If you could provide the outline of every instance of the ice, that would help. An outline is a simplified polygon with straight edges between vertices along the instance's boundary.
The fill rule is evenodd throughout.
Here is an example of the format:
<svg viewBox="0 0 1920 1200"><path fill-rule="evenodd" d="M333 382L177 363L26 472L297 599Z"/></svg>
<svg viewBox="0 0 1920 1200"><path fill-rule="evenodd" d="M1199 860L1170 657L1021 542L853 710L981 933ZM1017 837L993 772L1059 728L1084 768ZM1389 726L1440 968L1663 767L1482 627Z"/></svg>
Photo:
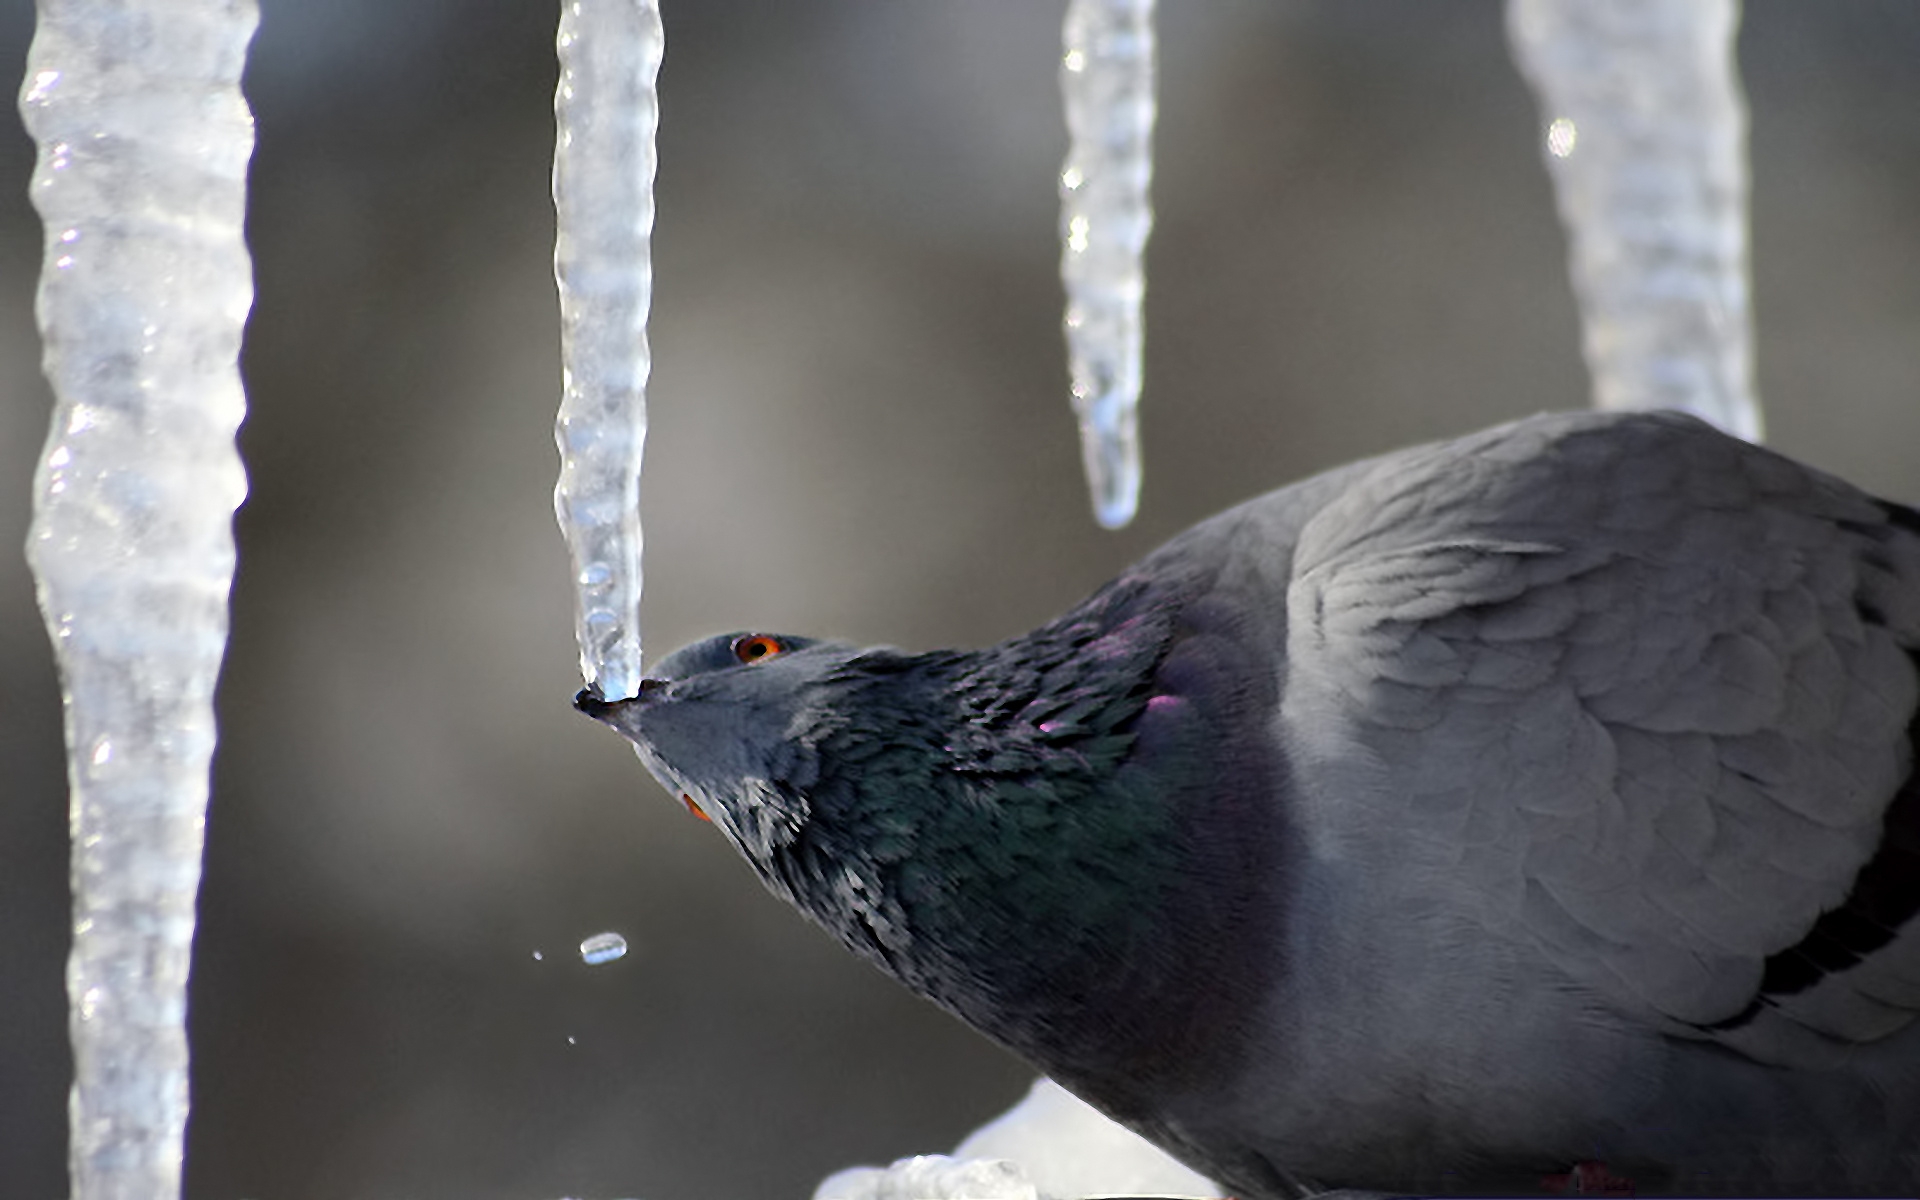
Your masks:
<svg viewBox="0 0 1920 1200"><path fill-rule="evenodd" d="M1597 406L1614 409L1675 408L1691 412L1735 434L1757 441L1763 427L1752 381L1752 343L1747 266L1745 111L1732 58L1738 11L1733 0L1509 0L1508 25L1517 60L1539 98L1545 124L1545 150L1563 220L1570 232L1572 271Z"/></svg>
<svg viewBox="0 0 1920 1200"><path fill-rule="evenodd" d="M580 948L581 957L588 965L598 965L614 961L625 956L628 950L628 944L622 935L612 932L603 932L589 937L582 941Z"/></svg>
<svg viewBox="0 0 1920 1200"><path fill-rule="evenodd" d="M558 222L554 267L561 308L563 394L555 430L562 463L554 497L557 518L569 545L574 572L577 631L584 682L606 698L637 695L640 673L641 526L638 506L642 451L646 431L645 390L652 362L646 331L652 280L650 249L658 112L655 84L664 46L660 14L654 0L563 0L556 45L561 69L555 101L557 132L552 185Z"/></svg>
<svg viewBox="0 0 1920 1200"><path fill-rule="evenodd" d="M1061 174L1062 275L1067 297L1065 322L1073 403L1080 427L1083 457L1098 522L1111 529L1126 525L1135 513L1142 476L1136 412L1142 383L1144 253L1150 230L1151 135L1155 117L1153 0L1070 0L1064 23L1061 82L1071 146Z"/></svg>
<svg viewBox="0 0 1920 1200"><path fill-rule="evenodd" d="M230 522L247 486L233 440L246 406L236 362L253 289L242 227L253 124L238 83L258 14L252 0L43 0L21 96L22 117L39 150L30 192L46 229L37 311L57 407L35 479L35 513L26 548L62 674L73 844L74 944L67 971L75 1074L70 1108L72 1193L81 1200L147 1200L179 1194L188 1093L184 1008L215 726L212 699L227 635L227 599L235 561Z"/></svg>

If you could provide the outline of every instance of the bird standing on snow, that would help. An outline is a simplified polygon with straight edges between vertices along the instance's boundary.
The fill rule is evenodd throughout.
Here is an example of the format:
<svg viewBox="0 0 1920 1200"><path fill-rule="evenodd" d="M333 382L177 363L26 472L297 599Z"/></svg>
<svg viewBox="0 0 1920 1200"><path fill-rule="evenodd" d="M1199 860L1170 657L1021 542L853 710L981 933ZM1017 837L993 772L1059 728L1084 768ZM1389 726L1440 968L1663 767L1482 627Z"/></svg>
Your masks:
<svg viewBox="0 0 1920 1200"><path fill-rule="evenodd" d="M1914 774L1920 640L1920 515L1677 414L1546 416L1344 467L1250 502L1192 528L1053 623L989 649L911 654L767 633L714 638L671 654L631 699L577 703L630 738L661 783L719 826L770 887L860 954L1247 1200L1339 1187L1402 1191L1539 1192L1544 1178L1596 1161L1644 1194L1912 1194L1920 1169L1920 788Z"/></svg>

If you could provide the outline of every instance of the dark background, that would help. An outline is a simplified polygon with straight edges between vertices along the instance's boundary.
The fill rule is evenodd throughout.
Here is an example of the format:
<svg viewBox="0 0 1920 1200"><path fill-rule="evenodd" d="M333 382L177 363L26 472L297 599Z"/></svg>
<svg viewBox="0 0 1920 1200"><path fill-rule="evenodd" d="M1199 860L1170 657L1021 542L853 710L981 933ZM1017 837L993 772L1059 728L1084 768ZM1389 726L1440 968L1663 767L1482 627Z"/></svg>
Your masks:
<svg viewBox="0 0 1920 1200"><path fill-rule="evenodd" d="M195 1067L188 1192L222 1200L644 1196L652 1200L800 1198L838 1166L942 1149L1018 1096L1028 1072L847 957L764 895L716 837L657 790L618 738L569 711L577 679L563 546L550 517L558 370L549 195L555 5L527 0L268 0L249 85L260 129L250 226L259 291L246 354L249 468L192 1002ZM749 625L921 647L994 641L1048 617L1160 539L1221 506L1338 460L1584 399L1573 312L1530 99L1507 58L1497 4L1334 0L1166 5L1149 318L1144 509L1133 530L1109 536L1086 516L1058 331L1054 178L1065 141L1055 92L1058 1L668 0L647 512L647 641L655 656L699 634ZM1752 104L1758 372L1775 444L1902 500L1920 500L1920 6L1751 2L1741 49ZM66 826L57 687L20 546L49 402L30 313L41 235L24 197L32 147L12 123L0 133L0 402L0 1069L0 1196L64 1195ZM0 76L19 79L32 19L27 0L3 0ZM573 948L600 929L624 931L634 949L618 964L587 969Z"/></svg>

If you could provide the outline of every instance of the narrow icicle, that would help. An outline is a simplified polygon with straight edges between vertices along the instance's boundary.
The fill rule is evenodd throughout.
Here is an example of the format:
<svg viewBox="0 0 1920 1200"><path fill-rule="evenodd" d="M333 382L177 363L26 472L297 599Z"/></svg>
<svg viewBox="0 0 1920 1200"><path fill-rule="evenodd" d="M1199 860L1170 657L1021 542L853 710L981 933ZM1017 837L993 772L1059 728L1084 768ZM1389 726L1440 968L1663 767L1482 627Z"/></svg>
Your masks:
<svg viewBox="0 0 1920 1200"><path fill-rule="evenodd" d="M233 439L246 407L236 362L253 289L242 228L253 125L238 83L258 14L253 0L43 0L19 106L39 152L31 192L46 232L37 312L56 409L35 480L35 514L27 549L62 674L73 839L74 937L68 972L75 1078L70 1107L72 1188L76 1200L147 1200L179 1195L188 1100L185 1000L215 727L213 696L227 636L227 601L234 564L231 518L247 487Z"/></svg>
<svg viewBox="0 0 1920 1200"><path fill-rule="evenodd" d="M1066 326L1074 407L1081 431L1082 450L1097 519L1108 529L1126 525L1135 513L1141 480L1137 409L1142 380L1144 253L1150 230L1151 134L1155 116L1153 0L1070 0L1064 24L1061 81L1071 146L1061 174L1062 275L1067 295Z"/></svg>
<svg viewBox="0 0 1920 1200"><path fill-rule="evenodd" d="M1518 63L1539 97L1546 129L1545 150L1562 217L1570 233L1572 270L1583 321L1583 345L1599 408L1673 408L1691 412L1747 439L1759 440L1763 424L1753 386L1747 250L1745 112L1732 55L1739 14L1735 0L1509 0L1508 27Z"/></svg>
<svg viewBox="0 0 1920 1200"><path fill-rule="evenodd" d="M555 258L563 343L563 395L555 430L562 463L555 494L556 516L569 545L575 577L577 630L584 681L604 698L637 695L641 669L639 605L642 582L639 483L646 426L645 393L651 362L646 329L653 280L650 253L658 112L655 84L664 46L659 8L652 0L563 0L557 43L561 72L555 102L557 134L553 187L558 223Z"/></svg>

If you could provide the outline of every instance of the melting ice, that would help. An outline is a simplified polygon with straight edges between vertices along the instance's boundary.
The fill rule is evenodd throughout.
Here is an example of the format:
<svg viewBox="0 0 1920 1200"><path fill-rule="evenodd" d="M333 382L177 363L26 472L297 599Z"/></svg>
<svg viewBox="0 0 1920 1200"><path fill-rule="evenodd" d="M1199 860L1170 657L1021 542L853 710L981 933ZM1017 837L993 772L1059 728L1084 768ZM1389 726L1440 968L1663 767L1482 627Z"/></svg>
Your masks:
<svg viewBox="0 0 1920 1200"><path fill-rule="evenodd" d="M1079 421L1083 459L1098 521L1109 529L1126 525L1136 512L1141 478L1137 409L1142 384L1144 253L1150 230L1151 134L1155 118L1153 0L1070 0L1064 23L1061 85L1071 146L1060 177L1062 253L1061 271L1067 297L1065 322L1074 410Z"/></svg>
<svg viewBox="0 0 1920 1200"><path fill-rule="evenodd" d="M1751 441L1761 435L1761 417L1752 382L1752 342L1747 265L1745 111L1732 57L1738 13L1734 0L1509 0L1508 25L1517 60L1536 92L1546 125L1545 150L1560 212L1571 236L1571 263L1596 405L1613 409L1670 408L1686 410Z"/></svg>
<svg viewBox="0 0 1920 1200"><path fill-rule="evenodd" d="M72 1189L78 1199L179 1196L188 1092L184 1007L215 725L212 697L227 637L227 601L235 560L230 522L247 486L233 440L246 406L236 361L253 288L242 228L254 125L238 83L258 14L251 0L117 0L114 4L42 3L21 99L22 117L39 150L30 195L45 225L45 254L37 307L57 409L36 478L28 553L63 685L73 838L74 936L68 974L75 1077L70 1101Z"/></svg>
<svg viewBox="0 0 1920 1200"><path fill-rule="evenodd" d="M577 635L584 681L606 698L637 695L641 658L639 607L642 582L639 486L646 426L645 389L652 365L647 333L652 277L650 253L658 112L655 84L665 41L655 0L564 0L556 44L561 68L555 103L557 131L553 178L557 223L555 270L561 310L564 388L555 431L562 464L555 492L556 516L568 543L574 571Z"/></svg>

